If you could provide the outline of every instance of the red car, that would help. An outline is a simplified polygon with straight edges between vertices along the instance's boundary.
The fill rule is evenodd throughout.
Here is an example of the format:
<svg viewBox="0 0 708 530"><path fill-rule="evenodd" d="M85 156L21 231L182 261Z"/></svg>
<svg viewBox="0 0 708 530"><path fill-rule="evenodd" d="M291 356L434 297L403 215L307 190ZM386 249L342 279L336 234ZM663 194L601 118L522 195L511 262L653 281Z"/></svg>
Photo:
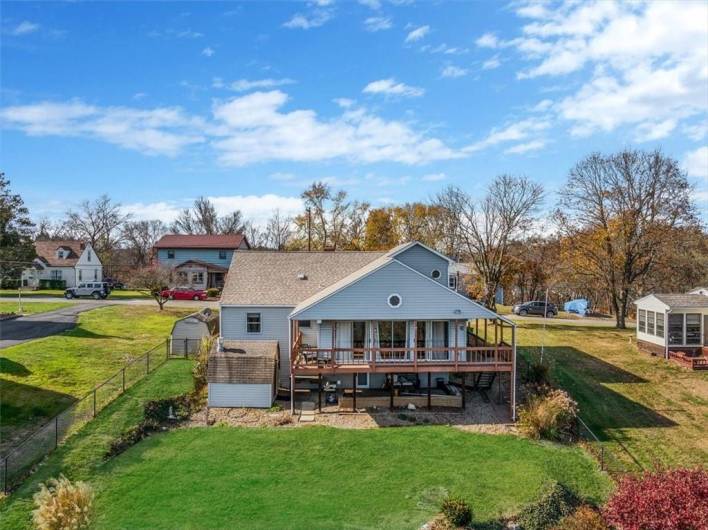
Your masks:
<svg viewBox="0 0 708 530"><path fill-rule="evenodd" d="M167 298L171 300L187 300L204 301L207 299L207 295L206 291L202 290L183 288L175 288L161 291L161 295L163 298Z"/></svg>

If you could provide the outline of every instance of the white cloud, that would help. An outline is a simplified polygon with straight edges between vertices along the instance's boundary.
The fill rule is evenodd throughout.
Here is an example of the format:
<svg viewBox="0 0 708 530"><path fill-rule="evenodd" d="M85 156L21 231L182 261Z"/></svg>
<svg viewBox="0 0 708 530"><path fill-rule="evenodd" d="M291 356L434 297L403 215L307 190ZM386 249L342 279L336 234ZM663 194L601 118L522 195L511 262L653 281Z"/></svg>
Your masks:
<svg viewBox="0 0 708 530"><path fill-rule="evenodd" d="M448 65L443 68L441 72L441 76L445 78L457 78L468 75L469 71L467 69L452 65Z"/></svg>
<svg viewBox="0 0 708 530"><path fill-rule="evenodd" d="M698 142L703 140L708 134L708 120L694 124L686 125L683 129L684 133L692 140Z"/></svg>
<svg viewBox="0 0 708 530"><path fill-rule="evenodd" d="M498 39L495 34L491 33L486 33L476 39L475 43L478 47L489 48L494 48L498 47L499 43Z"/></svg>
<svg viewBox="0 0 708 530"><path fill-rule="evenodd" d="M446 179L447 178L445 173L436 173L434 174L428 174L421 177L421 180L427 182L438 182Z"/></svg>
<svg viewBox="0 0 708 530"><path fill-rule="evenodd" d="M501 64L500 58L496 55L483 62L482 67L485 70L489 70L498 68Z"/></svg>
<svg viewBox="0 0 708 530"><path fill-rule="evenodd" d="M269 92L255 92L242 96L214 102L210 116L187 115L180 107L159 107L151 109L124 107L103 107L87 104L77 100L65 102L44 102L0 108L0 124L3 128L22 130L26 135L76 137L99 140L147 154L175 156L193 144L205 143L214 150L220 163L229 166L239 166L268 161L324 161L340 158L359 163L392 162L407 164L420 164L463 157L464 153L448 146L441 140L416 129L406 122L384 119L352 102L339 115L324 119L311 109L282 110L289 98L283 91L274 90Z"/></svg>
<svg viewBox="0 0 708 530"><path fill-rule="evenodd" d="M362 5L366 6L374 10L377 10L381 8L381 4L380 0L358 0L358 3Z"/></svg>
<svg viewBox="0 0 708 530"><path fill-rule="evenodd" d="M273 79L269 78L256 80L240 79L227 84L225 84L221 78L214 78L212 85L215 88L228 88L233 91L242 92L258 89L274 88L295 83L295 81L289 78Z"/></svg>
<svg viewBox="0 0 708 530"><path fill-rule="evenodd" d="M352 107L355 103L355 101L351 99L347 98L336 98L333 100L339 107L344 108L348 108Z"/></svg>
<svg viewBox="0 0 708 530"><path fill-rule="evenodd" d="M689 176L697 177L705 179L708 181L708 146L703 146L693 151L686 153L684 159L684 166Z"/></svg>
<svg viewBox="0 0 708 530"><path fill-rule="evenodd" d="M62 103L44 102L34 104L0 108L0 122L5 127L19 129L30 135L37 136L58 135L97 138L119 146L149 154L175 156L187 145L202 142L203 138L197 131L203 128L201 120L189 117L178 107L164 107L147 110L124 107L99 107L85 104L79 100Z"/></svg>
<svg viewBox="0 0 708 530"><path fill-rule="evenodd" d="M40 26L41 25L25 20L10 30L9 33L14 36L20 36L30 34L35 32L39 30Z"/></svg>
<svg viewBox="0 0 708 530"><path fill-rule="evenodd" d="M274 194L256 195L210 196L209 200L213 203L218 215L227 215L236 210L240 210L246 220L251 221L260 226L264 226L275 211L279 210L284 216L292 216L302 212L303 204L299 197L285 196ZM180 201L161 201L149 203L138 202L126 204L121 207L122 213L129 214L136 220L142 220L159 219L167 223L174 221L185 207L190 207L194 199L187 199Z"/></svg>
<svg viewBox="0 0 708 530"><path fill-rule="evenodd" d="M202 55L209 57L213 56L215 53L215 52L211 47L207 47L202 50Z"/></svg>
<svg viewBox="0 0 708 530"><path fill-rule="evenodd" d="M306 30L322 26L332 18L332 14L330 10L320 9L315 9L309 14L296 13L292 18L283 24L283 27L291 29L302 29Z"/></svg>
<svg viewBox="0 0 708 530"><path fill-rule="evenodd" d="M396 82L395 78L389 78L371 82L364 87L363 92L371 94L382 94L391 96L414 97L419 97L425 94L424 89L407 85L403 83Z"/></svg>
<svg viewBox="0 0 708 530"><path fill-rule="evenodd" d="M546 140L531 140L533 141L517 144L503 151L507 154L523 154L528 152L542 149L546 144Z"/></svg>
<svg viewBox="0 0 708 530"><path fill-rule="evenodd" d="M429 25L424 25L410 31L407 35L405 39L406 43L418 41L423 38L429 33L430 29Z"/></svg>
<svg viewBox="0 0 708 530"><path fill-rule="evenodd" d="M461 55L467 53L470 51L466 48L453 47L446 44L447 43L443 43L436 46L433 46L428 44L421 46L420 51L426 52L434 54L455 55Z"/></svg>
<svg viewBox="0 0 708 530"><path fill-rule="evenodd" d="M341 116L327 120L321 120L313 110L297 110L286 112L281 110L289 98L278 90L269 92L258 92L215 104L212 112L219 126L219 138L214 142L214 146L220 153L220 160L224 165L238 166L271 160L304 161L318 161L339 158L346 158L356 162L369 163L385 161L415 164L458 157L462 155L448 147L439 139L426 137L406 124L398 121L387 121L361 108L347 108Z"/></svg>
<svg viewBox="0 0 708 530"><path fill-rule="evenodd" d="M289 182L295 180L296 176L295 175L291 173L281 172L277 172L270 175L269 174L269 179L281 182Z"/></svg>
<svg viewBox="0 0 708 530"><path fill-rule="evenodd" d="M509 124L502 128L494 128L484 139L464 148L463 151L470 153L480 151L499 144L513 142L517 142L529 139L542 133L550 127L551 123L546 119L531 118ZM520 145L511 148L523 149Z"/></svg>
<svg viewBox="0 0 708 530"><path fill-rule="evenodd" d="M303 205L302 200L298 197L283 196L275 194L265 194L263 195L210 196L209 199L214 205L219 215L226 215L237 209L241 211L245 219L249 220L259 226L264 226L277 209L283 216L293 216L303 212Z"/></svg>
<svg viewBox="0 0 708 530"><path fill-rule="evenodd" d="M390 18L377 16L367 18L364 22L364 26L367 31L374 32L390 29L393 25Z"/></svg>
<svg viewBox="0 0 708 530"><path fill-rule="evenodd" d="M573 94L560 101L557 106L560 117L571 122L571 134L584 136L599 132L610 132L620 127L633 127L636 141L648 141L663 138L677 130L684 130L691 138L701 136L699 130L684 127L685 121L708 112L708 100L705 88L708 83L708 46L696 44L708 41L708 4L704 2L663 2L623 3L603 1L579 2L570 0L554 5L552 9L530 3L519 6L516 13L531 20L523 27L521 36L504 42L497 42L497 46L514 47L532 65L518 73L519 78L562 76L585 69L590 72L590 78Z"/></svg>

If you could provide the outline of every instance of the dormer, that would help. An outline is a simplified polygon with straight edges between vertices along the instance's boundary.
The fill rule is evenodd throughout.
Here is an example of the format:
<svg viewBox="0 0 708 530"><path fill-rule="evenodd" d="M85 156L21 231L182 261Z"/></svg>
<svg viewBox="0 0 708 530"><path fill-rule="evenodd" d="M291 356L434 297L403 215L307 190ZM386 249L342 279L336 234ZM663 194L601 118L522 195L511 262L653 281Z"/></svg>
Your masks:
<svg viewBox="0 0 708 530"><path fill-rule="evenodd" d="M65 247L58 247L56 250L56 257L59 259L66 259L70 256L71 250Z"/></svg>

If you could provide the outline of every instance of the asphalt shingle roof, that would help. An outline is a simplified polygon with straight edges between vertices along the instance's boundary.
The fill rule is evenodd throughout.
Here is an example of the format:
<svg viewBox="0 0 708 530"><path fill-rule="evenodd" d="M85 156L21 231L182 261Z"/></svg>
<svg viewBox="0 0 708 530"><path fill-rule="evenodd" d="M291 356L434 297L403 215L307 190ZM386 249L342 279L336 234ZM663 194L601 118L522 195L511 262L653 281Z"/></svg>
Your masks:
<svg viewBox="0 0 708 530"><path fill-rule="evenodd" d="M207 372L207 379L209 383L253 384L269 384L273 383L278 360L279 347L277 341L236 341L226 340L223 345L223 351L212 353L209 358Z"/></svg>
<svg viewBox="0 0 708 530"><path fill-rule="evenodd" d="M160 238L154 246L156 248L201 248L224 249L235 249L239 247L245 238L243 234L198 235L186 234L166 234Z"/></svg>
<svg viewBox="0 0 708 530"><path fill-rule="evenodd" d="M294 306L385 255L385 252L340 251L332 252L293 252L271 251L236 251L233 256L231 266L227 275L220 302L225 305L275 305ZM299 279L302 274L305 279Z"/></svg>
<svg viewBox="0 0 708 530"><path fill-rule="evenodd" d="M708 308L708 296L697 294L654 294L655 297L665 304L672 308Z"/></svg>
<svg viewBox="0 0 708 530"><path fill-rule="evenodd" d="M71 267L75 266L79 258L85 247L81 241L75 240L39 240L35 242L35 250L39 259L44 263L53 267ZM60 248L70 251L66 258L58 258L55 252Z"/></svg>

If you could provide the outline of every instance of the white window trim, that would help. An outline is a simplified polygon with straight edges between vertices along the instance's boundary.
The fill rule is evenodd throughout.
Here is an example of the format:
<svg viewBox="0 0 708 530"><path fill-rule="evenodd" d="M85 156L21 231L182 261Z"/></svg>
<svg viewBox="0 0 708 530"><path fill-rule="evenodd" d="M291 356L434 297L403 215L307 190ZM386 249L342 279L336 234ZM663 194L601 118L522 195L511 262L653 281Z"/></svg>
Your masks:
<svg viewBox="0 0 708 530"><path fill-rule="evenodd" d="M246 333L252 335L261 334L262 332L262 313L258 312L247 312L246 315ZM258 331L250 331L249 328L249 315L258 315Z"/></svg>
<svg viewBox="0 0 708 530"><path fill-rule="evenodd" d="M387 298L387 303L391 308L396 309L400 308L402 305L403 300L402 299L401 295L397 293L391 293ZM391 302L391 298L395 297L393 296L398 297L399 301L399 305L393 305Z"/></svg>

